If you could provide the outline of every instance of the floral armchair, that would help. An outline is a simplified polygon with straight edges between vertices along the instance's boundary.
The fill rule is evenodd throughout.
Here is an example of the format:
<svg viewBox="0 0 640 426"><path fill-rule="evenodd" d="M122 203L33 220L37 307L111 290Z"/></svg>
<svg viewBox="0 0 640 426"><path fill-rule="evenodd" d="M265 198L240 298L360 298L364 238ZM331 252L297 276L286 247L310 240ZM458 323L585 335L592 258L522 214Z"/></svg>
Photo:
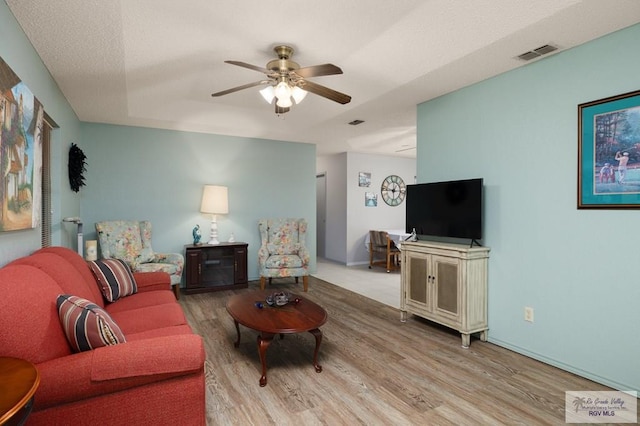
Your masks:
<svg viewBox="0 0 640 426"><path fill-rule="evenodd" d="M258 258L261 290L265 288L266 278L271 283L272 278L295 277L296 283L299 277L303 277L303 288L306 293L308 289L309 264L310 256L305 244L307 225L306 219L290 218L280 218L278 219L260 219L258 224L261 240L261 246L258 251Z"/></svg>
<svg viewBox="0 0 640 426"><path fill-rule="evenodd" d="M166 272L170 275L173 288L177 299L184 265L184 258L182 254L176 253L158 253L153 251L151 244L152 224L148 221L129 221L119 220L98 222L95 224L102 258L115 258L123 260L129 265L133 272L155 272L159 271Z"/></svg>

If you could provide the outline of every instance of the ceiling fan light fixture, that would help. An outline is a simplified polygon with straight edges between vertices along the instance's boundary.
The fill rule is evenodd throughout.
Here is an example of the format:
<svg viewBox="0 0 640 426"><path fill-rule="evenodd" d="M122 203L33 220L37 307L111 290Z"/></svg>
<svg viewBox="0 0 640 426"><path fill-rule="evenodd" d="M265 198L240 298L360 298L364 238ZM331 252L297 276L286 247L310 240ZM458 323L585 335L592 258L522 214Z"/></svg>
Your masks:
<svg viewBox="0 0 640 426"><path fill-rule="evenodd" d="M270 104L272 103L275 97L275 94L274 87L270 85L259 91L259 92L266 102Z"/></svg>
<svg viewBox="0 0 640 426"><path fill-rule="evenodd" d="M277 100L276 105L282 108L288 108L292 106L294 104L293 103L290 96L285 98L279 98L278 96Z"/></svg>
<svg viewBox="0 0 640 426"><path fill-rule="evenodd" d="M351 96L345 94L308 80L307 78L342 74L342 70L338 67L329 63L300 68L299 64L290 60L294 50L288 46L282 45L273 47L278 59L269 61L265 67L257 66L244 62L226 59L225 63L257 71L265 75L266 79L261 80L213 93L213 97L226 95L257 86L263 87L259 92L266 102L272 105L275 101L275 111L278 116L289 111L294 104L300 104L309 92L340 104L348 104L351 100Z"/></svg>
<svg viewBox="0 0 640 426"><path fill-rule="evenodd" d="M297 86L296 86L294 87L293 87L291 96L292 96L296 104L300 104L302 101L306 96L308 92L304 90Z"/></svg>

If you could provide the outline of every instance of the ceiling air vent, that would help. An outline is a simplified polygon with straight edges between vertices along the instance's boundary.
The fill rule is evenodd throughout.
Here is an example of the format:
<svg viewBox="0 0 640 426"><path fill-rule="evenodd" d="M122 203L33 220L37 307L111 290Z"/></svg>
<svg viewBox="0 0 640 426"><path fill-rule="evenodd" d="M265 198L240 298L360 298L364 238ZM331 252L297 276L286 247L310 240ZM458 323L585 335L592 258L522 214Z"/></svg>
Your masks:
<svg viewBox="0 0 640 426"><path fill-rule="evenodd" d="M355 120L354 120L348 123L350 125L356 126L357 125L364 123L364 120L361 120L357 119Z"/></svg>
<svg viewBox="0 0 640 426"><path fill-rule="evenodd" d="M545 45L524 53L517 56L517 58L526 61L532 60L549 53L559 49L555 46L551 45Z"/></svg>

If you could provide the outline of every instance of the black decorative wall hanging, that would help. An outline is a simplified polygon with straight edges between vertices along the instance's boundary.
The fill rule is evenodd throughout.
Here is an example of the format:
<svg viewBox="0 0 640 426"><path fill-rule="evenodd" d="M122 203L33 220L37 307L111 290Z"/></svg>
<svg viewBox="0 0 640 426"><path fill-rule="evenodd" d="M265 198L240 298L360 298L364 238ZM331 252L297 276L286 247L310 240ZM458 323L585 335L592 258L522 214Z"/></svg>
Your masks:
<svg viewBox="0 0 640 426"><path fill-rule="evenodd" d="M85 163L86 156L84 153L76 144L72 143L69 152L69 158L68 167L69 179L71 188L74 192L78 192L82 186L85 186L83 173L86 171Z"/></svg>

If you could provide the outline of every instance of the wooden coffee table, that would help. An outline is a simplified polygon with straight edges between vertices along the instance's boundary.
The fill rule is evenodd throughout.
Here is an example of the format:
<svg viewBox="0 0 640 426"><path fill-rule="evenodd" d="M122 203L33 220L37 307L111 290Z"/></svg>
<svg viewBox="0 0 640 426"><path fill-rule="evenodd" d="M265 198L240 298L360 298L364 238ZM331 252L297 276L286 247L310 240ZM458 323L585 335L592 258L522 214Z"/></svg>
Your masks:
<svg viewBox="0 0 640 426"><path fill-rule="evenodd" d="M291 302L281 307L270 307L265 300L267 295L274 293L273 291L254 291L232 296L227 302L226 308L234 321L237 332L237 341L233 344L237 348L240 342L240 331L239 324L259 332L257 340L262 367L262 375L259 382L261 386L266 386L267 382L266 371L266 350L276 334L282 335L309 331L315 338L316 345L313 358L313 362L316 372L321 373L322 367L316 362L322 338L322 333L319 329L327 320L327 312L317 304L299 295L291 294L289 300L299 299L299 303ZM262 308L257 307L256 303L262 303Z"/></svg>
<svg viewBox="0 0 640 426"><path fill-rule="evenodd" d="M34 365L27 361L15 358L5 357L0 357L0 426L6 423L13 424L22 424L31 411L33 400L33 396L40 382L40 377L38 372Z"/></svg>

